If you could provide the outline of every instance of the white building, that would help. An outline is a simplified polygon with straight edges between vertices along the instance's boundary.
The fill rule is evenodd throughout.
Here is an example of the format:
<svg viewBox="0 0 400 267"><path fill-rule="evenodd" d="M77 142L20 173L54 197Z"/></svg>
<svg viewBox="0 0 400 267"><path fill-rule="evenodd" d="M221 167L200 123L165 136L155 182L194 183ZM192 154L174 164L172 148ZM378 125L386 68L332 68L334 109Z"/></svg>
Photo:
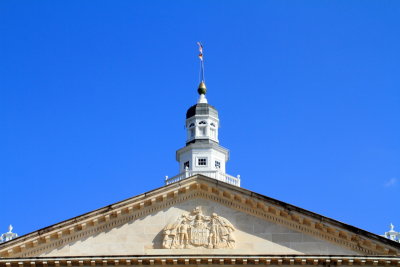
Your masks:
<svg viewBox="0 0 400 267"><path fill-rule="evenodd" d="M226 174L226 163L229 158L228 150L220 146L218 133L219 121L217 110L207 103L205 83L201 83L199 87L200 100L188 110L186 117L187 138L185 146L176 152L181 174L166 181L166 185L153 190L84 214L19 237L0 244L0 267L60 267L119 266L123 267L148 265L159 267L177 265L192 267L215 266L269 265L274 266L371 266L400 266L400 243L272 198L241 188L239 179ZM260 169L259 175L263 175L264 170ZM90 189L86 197L90 197Z"/></svg>

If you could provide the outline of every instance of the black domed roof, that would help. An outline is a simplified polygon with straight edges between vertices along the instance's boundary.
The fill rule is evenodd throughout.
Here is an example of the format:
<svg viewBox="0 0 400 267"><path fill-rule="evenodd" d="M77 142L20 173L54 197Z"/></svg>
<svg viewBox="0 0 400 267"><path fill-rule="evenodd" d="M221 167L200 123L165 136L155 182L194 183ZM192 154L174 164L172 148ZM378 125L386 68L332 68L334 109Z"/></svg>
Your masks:
<svg viewBox="0 0 400 267"><path fill-rule="evenodd" d="M188 109L186 115L186 119L187 119L196 115L211 115L215 117L218 117L218 112L215 107L212 106L206 103L199 103L195 105L194 105Z"/></svg>

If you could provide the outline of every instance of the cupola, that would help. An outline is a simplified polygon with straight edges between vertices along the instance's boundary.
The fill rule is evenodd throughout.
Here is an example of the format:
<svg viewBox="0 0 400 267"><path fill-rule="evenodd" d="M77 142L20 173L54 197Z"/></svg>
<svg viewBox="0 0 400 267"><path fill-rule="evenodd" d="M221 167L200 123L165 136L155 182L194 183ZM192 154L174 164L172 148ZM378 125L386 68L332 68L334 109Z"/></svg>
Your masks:
<svg viewBox="0 0 400 267"><path fill-rule="evenodd" d="M218 130L220 126L218 112L216 108L208 103L206 96L207 90L204 80L202 46L200 52L202 79L197 90L199 97L196 104L187 109L185 125L187 134L186 141L186 145L176 151L176 159L179 164L179 174L171 178L166 177L166 184L173 183L197 174L201 174L212 178L238 186L240 186L240 176L234 177L226 174L226 164L229 159L229 150L219 145L219 139Z"/></svg>

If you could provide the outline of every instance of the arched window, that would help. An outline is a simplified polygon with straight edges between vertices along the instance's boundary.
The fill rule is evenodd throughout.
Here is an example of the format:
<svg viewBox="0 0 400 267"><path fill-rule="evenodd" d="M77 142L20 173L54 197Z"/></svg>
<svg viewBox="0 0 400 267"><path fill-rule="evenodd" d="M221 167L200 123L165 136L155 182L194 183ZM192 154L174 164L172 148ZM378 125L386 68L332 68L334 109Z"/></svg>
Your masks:
<svg viewBox="0 0 400 267"><path fill-rule="evenodd" d="M215 127L215 124L214 123L210 123L211 126L214 127Z"/></svg>
<svg viewBox="0 0 400 267"><path fill-rule="evenodd" d="M189 128L194 127L196 125L193 123L192 122L189 126Z"/></svg>
<svg viewBox="0 0 400 267"><path fill-rule="evenodd" d="M200 120L199 125L205 125L208 124L204 121L201 121Z"/></svg>

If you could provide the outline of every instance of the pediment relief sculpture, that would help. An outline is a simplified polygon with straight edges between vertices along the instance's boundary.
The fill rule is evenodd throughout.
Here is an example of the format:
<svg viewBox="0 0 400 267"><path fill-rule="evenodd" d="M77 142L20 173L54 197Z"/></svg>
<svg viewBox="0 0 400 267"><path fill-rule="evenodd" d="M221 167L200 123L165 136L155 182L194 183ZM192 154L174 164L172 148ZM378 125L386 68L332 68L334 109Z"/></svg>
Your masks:
<svg viewBox="0 0 400 267"><path fill-rule="evenodd" d="M201 207L197 207L191 212L186 214L182 214L175 222L164 227L163 232L163 248L168 249L199 248L219 249L222 248L235 248L235 240L233 233L235 230L234 226L226 219L213 212L211 216L207 216L202 213Z"/></svg>

